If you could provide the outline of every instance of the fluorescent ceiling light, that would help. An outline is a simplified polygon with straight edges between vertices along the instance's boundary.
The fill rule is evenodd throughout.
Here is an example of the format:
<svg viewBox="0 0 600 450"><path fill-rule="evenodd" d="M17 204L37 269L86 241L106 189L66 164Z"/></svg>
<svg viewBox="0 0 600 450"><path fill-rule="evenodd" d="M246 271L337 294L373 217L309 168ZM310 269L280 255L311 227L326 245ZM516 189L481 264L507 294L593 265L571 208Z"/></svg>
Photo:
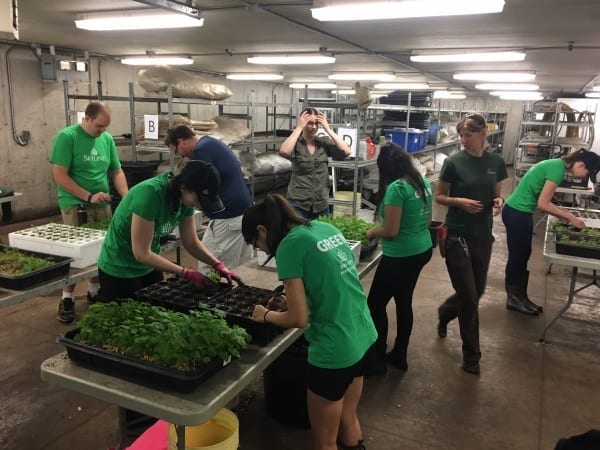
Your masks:
<svg viewBox="0 0 600 450"><path fill-rule="evenodd" d="M429 85L425 83L379 83L374 85L374 89L391 90L425 90L429 89Z"/></svg>
<svg viewBox="0 0 600 450"><path fill-rule="evenodd" d="M392 81L396 78L394 74L386 73L364 72L358 72L356 73L335 73L328 76L329 79L334 80L357 81Z"/></svg>
<svg viewBox="0 0 600 450"><path fill-rule="evenodd" d="M128 65L138 65L142 66L153 65L188 65L193 64L193 59L189 57L167 56L141 56L139 57L127 57L121 58L121 63Z"/></svg>
<svg viewBox="0 0 600 450"><path fill-rule="evenodd" d="M437 90L439 91L434 91L433 96L433 98L442 99L465 99L466 95L463 93L459 92L455 92L442 90Z"/></svg>
<svg viewBox="0 0 600 450"><path fill-rule="evenodd" d="M525 58L525 53L516 51L507 51L505 52L477 52L443 53L419 54L411 55L410 60L414 62L486 62L509 61L523 61Z"/></svg>
<svg viewBox="0 0 600 450"><path fill-rule="evenodd" d="M600 85L597 85L593 87L592 90L595 91L600 91Z"/></svg>
<svg viewBox="0 0 600 450"><path fill-rule="evenodd" d="M294 64L298 65L307 64L330 64L335 62L335 57L323 55L284 55L280 56L266 56L248 57L246 62L253 64Z"/></svg>
<svg viewBox="0 0 600 450"><path fill-rule="evenodd" d="M531 81L535 79L535 73L529 72L458 72L453 74L453 78L459 80L476 81L499 82L520 82Z"/></svg>
<svg viewBox="0 0 600 450"><path fill-rule="evenodd" d="M232 80L253 80L266 81L281 80L285 77L283 75L274 73L232 73L226 75L226 78Z"/></svg>
<svg viewBox="0 0 600 450"><path fill-rule="evenodd" d="M336 90L332 90L331 92L332 94L347 95L353 95L355 94L355 90L353 89L338 89Z"/></svg>
<svg viewBox="0 0 600 450"><path fill-rule="evenodd" d="M122 30L161 29L175 28L198 27L203 26L204 18L194 18L184 14L174 13L161 9L140 9L138 10L122 10L118 11L80 14L75 21L76 27L80 29L99 31Z"/></svg>
<svg viewBox="0 0 600 450"><path fill-rule="evenodd" d="M585 96L589 98L600 98L600 92L589 92L585 93Z"/></svg>
<svg viewBox="0 0 600 450"><path fill-rule="evenodd" d="M538 92L516 91L491 91L489 95L497 96L505 100L537 100L542 99L542 95Z"/></svg>
<svg viewBox="0 0 600 450"><path fill-rule="evenodd" d="M313 18L320 21L340 21L371 20L442 16L490 13L497 13L502 11L504 4L504 0L481 0L477 1L469 0L406 0L384 1L336 0L314 0L311 10Z"/></svg>
<svg viewBox="0 0 600 450"><path fill-rule="evenodd" d="M492 90L505 91L535 91L539 89L539 85L535 84L531 84L525 83L521 84L513 83L483 83L481 84L476 84L475 87L477 89L494 91Z"/></svg>
<svg viewBox="0 0 600 450"><path fill-rule="evenodd" d="M303 89L306 87L309 89L323 89L321 90L329 89L333 89L337 87L338 86L334 83L292 83L288 85L292 89Z"/></svg>

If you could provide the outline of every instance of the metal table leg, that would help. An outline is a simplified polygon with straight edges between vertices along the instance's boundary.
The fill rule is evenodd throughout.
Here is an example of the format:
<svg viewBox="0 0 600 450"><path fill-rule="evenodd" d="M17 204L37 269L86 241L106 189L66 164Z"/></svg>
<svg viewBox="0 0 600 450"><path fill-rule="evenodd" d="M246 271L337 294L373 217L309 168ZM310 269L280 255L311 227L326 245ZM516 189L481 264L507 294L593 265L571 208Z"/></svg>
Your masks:
<svg viewBox="0 0 600 450"><path fill-rule="evenodd" d="M119 406L118 409L118 424L119 428L118 433L119 441L116 447L117 450L122 450L126 448L128 435L127 426L126 409Z"/></svg>
<svg viewBox="0 0 600 450"><path fill-rule="evenodd" d="M179 425L175 425L176 432L177 436L177 450L185 450L185 426Z"/></svg>
<svg viewBox="0 0 600 450"><path fill-rule="evenodd" d="M545 342L545 336L548 330L556 321L571 305L575 294L591 286L596 286L600 288L600 286L598 283L596 270L593 270L593 278L591 282L577 289L574 288L576 283L578 272L578 267L574 266L572 269L571 279L569 291L568 298L566 303L556 316L553 318L551 322L546 325L541 336L539 340L541 342Z"/></svg>

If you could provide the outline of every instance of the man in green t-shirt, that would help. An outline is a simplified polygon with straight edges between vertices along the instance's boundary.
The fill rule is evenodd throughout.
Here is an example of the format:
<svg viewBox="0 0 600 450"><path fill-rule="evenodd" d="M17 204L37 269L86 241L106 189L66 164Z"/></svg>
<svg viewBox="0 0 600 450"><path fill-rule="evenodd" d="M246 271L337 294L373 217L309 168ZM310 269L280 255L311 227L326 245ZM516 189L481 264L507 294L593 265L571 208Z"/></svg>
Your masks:
<svg viewBox="0 0 600 450"><path fill-rule="evenodd" d="M60 131L53 140L51 158L53 178L57 185L59 207L60 207L64 224L76 226L83 225L78 221L77 209L82 204L85 208L88 221L100 221L111 217L111 213L108 175L112 176L113 184L121 196L125 196L128 190L127 182L121 167L113 138L106 130L111 120L111 113L107 104L100 101L92 101L87 105L82 123L69 126ZM62 298L59 304L57 320L69 324L74 320L74 296L75 284L63 288ZM98 278L90 278L88 292L88 301L94 301L99 289Z"/></svg>

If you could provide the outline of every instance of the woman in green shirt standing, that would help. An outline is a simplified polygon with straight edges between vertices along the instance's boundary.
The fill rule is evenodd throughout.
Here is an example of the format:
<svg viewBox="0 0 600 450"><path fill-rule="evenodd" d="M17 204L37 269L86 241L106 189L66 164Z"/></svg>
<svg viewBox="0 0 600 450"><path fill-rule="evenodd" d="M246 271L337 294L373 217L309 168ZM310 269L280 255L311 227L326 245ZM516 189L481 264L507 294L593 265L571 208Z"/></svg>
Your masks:
<svg viewBox="0 0 600 450"><path fill-rule="evenodd" d="M550 214L568 222L578 228L585 228L584 222L569 212L551 203L557 188L567 172L571 173L576 178L584 178L588 176L595 184L597 172L600 168L600 156L593 152L581 149L559 158L542 161L531 167L520 181L516 188L507 200L502 212L502 219L505 224L508 250L508 258L505 270L505 285L507 294L506 307L511 310L530 315L536 315L543 311L542 306L535 304L528 298L527 291L529 276L527 266L532 250L533 220L533 212L538 208L544 212Z"/></svg>
<svg viewBox="0 0 600 450"><path fill-rule="evenodd" d="M413 323L412 297L421 269L430 261L432 254L432 243L429 227L432 210L432 188L430 182L419 173L412 162L412 157L397 145L390 143L381 147L377 162L379 173L378 209L384 225L371 228L366 232L367 239L381 238L383 255L375 274L368 297L368 305L378 333L374 354L369 366L368 375L385 374L387 367L386 362L394 367L404 371L408 370L407 357L407 350ZM396 307L396 336L393 348L386 356L388 328L388 321L386 307L393 296Z"/></svg>
<svg viewBox="0 0 600 450"><path fill-rule="evenodd" d="M307 407L313 434L313 449L318 450L337 450L336 440L342 449L364 450L362 433L356 412L361 395L367 354L377 336L350 248L340 231L328 223L317 221L310 222L299 215L283 196L270 193L263 202L244 212L242 231L245 241L276 258L278 275L285 287L286 298L280 304L282 311L271 310L256 304L251 319L261 323L268 322L284 328L301 327L308 342L307 389Z"/></svg>

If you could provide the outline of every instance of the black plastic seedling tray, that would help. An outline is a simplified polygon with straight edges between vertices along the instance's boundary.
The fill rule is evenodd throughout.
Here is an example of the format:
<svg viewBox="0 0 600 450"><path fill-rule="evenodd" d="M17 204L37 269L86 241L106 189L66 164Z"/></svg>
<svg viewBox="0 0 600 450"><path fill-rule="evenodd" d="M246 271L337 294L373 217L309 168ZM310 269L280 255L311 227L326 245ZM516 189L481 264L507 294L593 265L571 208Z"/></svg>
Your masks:
<svg viewBox="0 0 600 450"><path fill-rule="evenodd" d="M41 253L25 250L15 249L26 255L43 258L54 262L51 266L21 275L13 275L0 272L0 287L15 290L20 290L29 288L66 275L69 271L72 258ZM0 252L4 252L7 249L13 249L0 244Z"/></svg>
<svg viewBox="0 0 600 450"><path fill-rule="evenodd" d="M137 299L157 306L161 306L171 310L186 313L197 308L203 304L209 304L214 299L231 290L231 286L226 283L219 283L202 289L177 277L172 277L139 290L136 293Z"/></svg>
<svg viewBox="0 0 600 450"><path fill-rule="evenodd" d="M226 364L223 360L214 360L192 371L185 372L176 369L147 362L142 360L81 343L73 339L80 329L74 329L57 338L57 342L65 346L70 359L79 364L97 371L150 387L165 390L172 390L183 393L191 392L200 384Z"/></svg>
<svg viewBox="0 0 600 450"><path fill-rule="evenodd" d="M572 256L588 258L596 259L600 259L600 247L596 247L580 245L568 244L556 242L556 253Z"/></svg>
<svg viewBox="0 0 600 450"><path fill-rule="evenodd" d="M360 253L360 260L364 260L370 258L373 254L377 248L378 244L378 239L372 239L368 244L367 246L362 246Z"/></svg>
<svg viewBox="0 0 600 450"><path fill-rule="evenodd" d="M254 306L259 303L265 306L272 295L272 291L245 285L232 288L227 283L221 283L207 290L202 290L178 278L172 278L152 285L137 291L136 295L138 300L179 312L187 313L200 308L206 308L219 310L225 313L227 324L232 325L237 325L245 329L251 335L252 343L261 346L265 346L275 337L281 333L282 329L271 324L259 323L250 320Z"/></svg>

